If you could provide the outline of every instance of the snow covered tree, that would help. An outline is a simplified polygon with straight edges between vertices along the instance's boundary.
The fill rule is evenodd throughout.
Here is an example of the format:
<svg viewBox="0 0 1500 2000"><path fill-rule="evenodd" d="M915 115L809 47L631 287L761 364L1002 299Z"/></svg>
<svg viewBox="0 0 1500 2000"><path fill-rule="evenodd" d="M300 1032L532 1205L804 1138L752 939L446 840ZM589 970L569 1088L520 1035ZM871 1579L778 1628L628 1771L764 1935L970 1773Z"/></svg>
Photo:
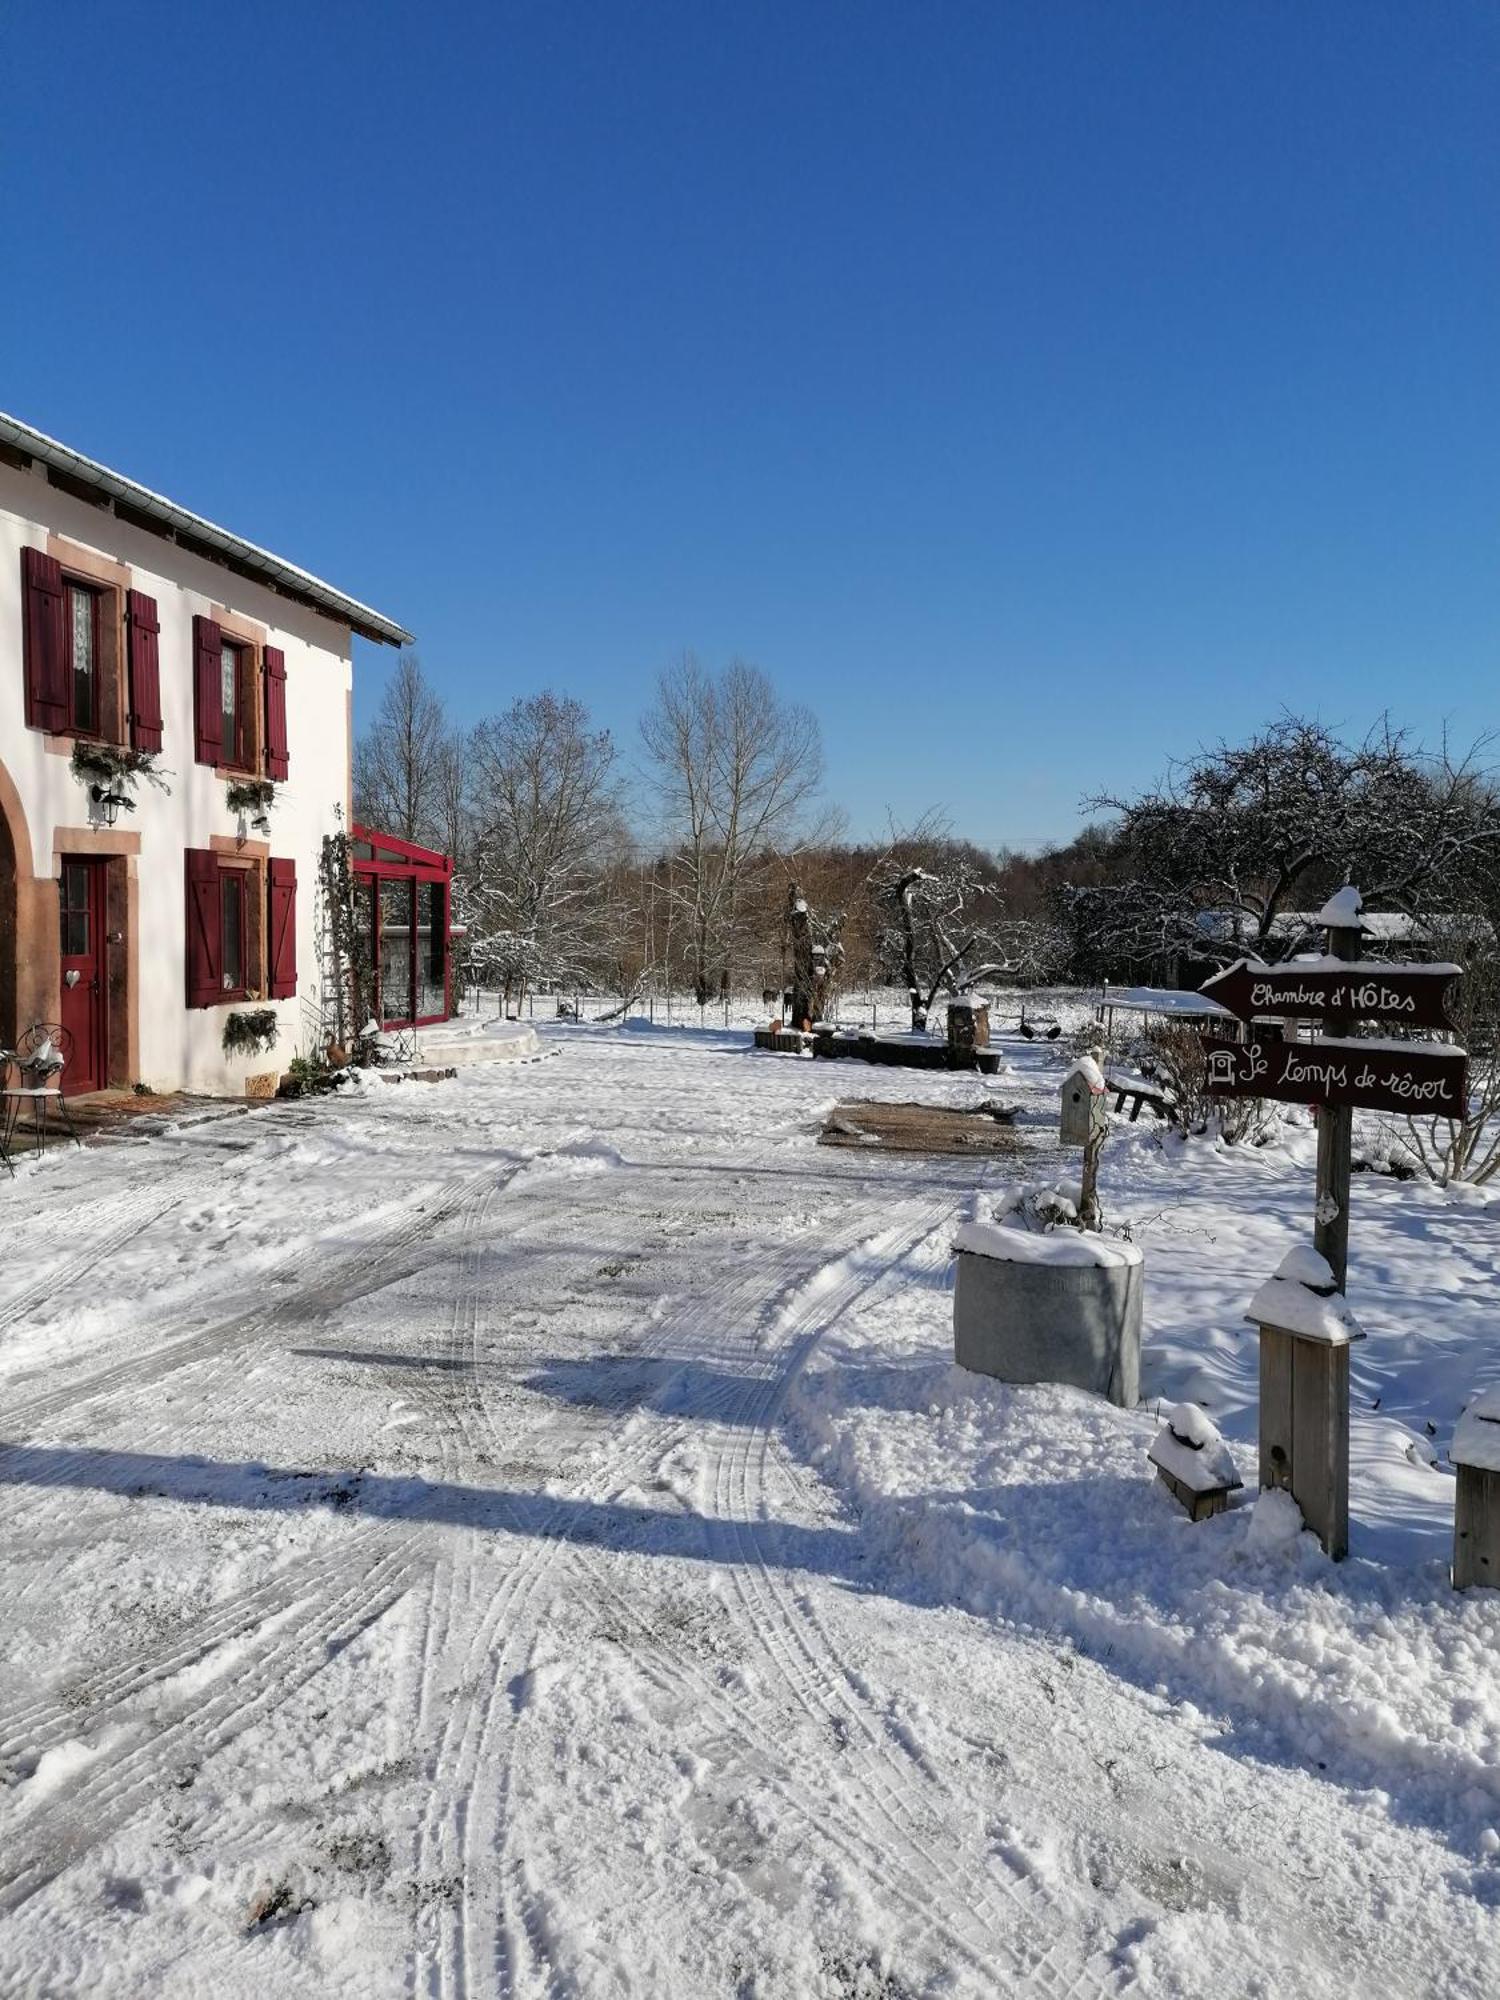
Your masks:
<svg viewBox="0 0 1500 2000"><path fill-rule="evenodd" d="M594 730L581 703L550 691L515 702L508 711L478 723L469 740L468 758L474 834L466 897L471 916L470 958L476 969L502 986L507 1004L517 1004L534 981L589 980L611 951L609 881L611 866L627 840L614 770L616 752L608 732Z"/></svg>
<svg viewBox="0 0 1500 2000"><path fill-rule="evenodd" d="M952 841L930 816L910 832L894 836L889 856L872 872L871 886L886 915L880 955L908 992L912 1031L923 1032L939 992L957 993L985 979L1007 974L1008 964L996 931L1002 914L995 869L988 858L969 846Z"/></svg>
<svg viewBox="0 0 1500 2000"><path fill-rule="evenodd" d="M1104 797L1088 803L1116 815L1109 880L1065 888L1061 905L1076 942L1075 970L1087 976L1166 964L1183 954L1226 962L1249 953L1272 961L1319 944L1314 929L1288 922L1297 912L1316 911L1330 890L1348 879L1359 882L1367 907L1412 910L1434 883L1465 858L1491 850L1499 830L1476 785L1475 753L1455 761L1446 750L1430 756L1385 726L1351 747L1321 723L1286 716L1241 746L1223 743L1174 768L1167 782L1134 798Z"/></svg>

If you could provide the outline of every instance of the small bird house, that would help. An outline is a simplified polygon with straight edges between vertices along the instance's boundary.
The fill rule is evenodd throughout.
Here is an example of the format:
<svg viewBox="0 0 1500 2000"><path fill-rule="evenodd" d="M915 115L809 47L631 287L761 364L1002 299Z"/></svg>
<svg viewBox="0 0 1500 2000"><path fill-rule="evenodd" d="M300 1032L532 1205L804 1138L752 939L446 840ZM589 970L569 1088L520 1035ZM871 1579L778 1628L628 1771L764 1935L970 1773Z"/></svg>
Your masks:
<svg viewBox="0 0 1500 2000"><path fill-rule="evenodd" d="M1456 1469L1455 1534L1452 1580L1456 1590L1480 1586L1500 1587L1500 1385L1492 1385L1473 1398L1457 1424L1449 1455Z"/></svg>
<svg viewBox="0 0 1500 2000"><path fill-rule="evenodd" d="M1225 1511L1230 1493L1243 1485L1227 1443L1199 1406L1184 1403L1172 1409L1148 1452L1148 1460L1157 1467L1158 1477L1195 1522Z"/></svg>
<svg viewBox="0 0 1500 2000"><path fill-rule="evenodd" d="M1065 1075L1061 1088L1060 1141L1065 1146L1087 1146L1093 1133L1108 1124L1105 1078L1097 1061L1086 1054Z"/></svg>

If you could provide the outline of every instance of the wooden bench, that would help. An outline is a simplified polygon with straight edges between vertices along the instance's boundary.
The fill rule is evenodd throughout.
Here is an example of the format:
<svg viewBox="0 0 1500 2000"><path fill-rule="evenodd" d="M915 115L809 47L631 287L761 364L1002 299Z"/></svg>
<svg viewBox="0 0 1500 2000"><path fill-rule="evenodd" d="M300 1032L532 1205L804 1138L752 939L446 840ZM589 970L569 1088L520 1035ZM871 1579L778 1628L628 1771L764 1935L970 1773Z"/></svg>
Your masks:
<svg viewBox="0 0 1500 2000"><path fill-rule="evenodd" d="M1167 1121L1171 1120L1175 1107L1170 1096L1144 1078L1106 1075L1107 1088L1115 1095L1114 1112L1118 1114L1123 1111L1126 1101L1132 1101L1129 1122L1137 1122L1143 1104L1148 1105L1156 1115Z"/></svg>

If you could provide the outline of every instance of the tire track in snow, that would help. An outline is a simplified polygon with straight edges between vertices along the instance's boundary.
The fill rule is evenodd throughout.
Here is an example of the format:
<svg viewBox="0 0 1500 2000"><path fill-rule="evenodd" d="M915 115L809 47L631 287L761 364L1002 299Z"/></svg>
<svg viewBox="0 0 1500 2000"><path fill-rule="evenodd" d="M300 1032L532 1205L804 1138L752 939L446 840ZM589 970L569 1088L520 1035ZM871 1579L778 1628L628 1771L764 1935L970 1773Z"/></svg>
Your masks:
<svg viewBox="0 0 1500 2000"><path fill-rule="evenodd" d="M185 1168L167 1177L168 1187L163 1194L161 1175L127 1189L94 1208L86 1250L62 1258L45 1276L34 1280L0 1307L0 1334L28 1318L40 1308L78 1288L96 1281L102 1264L124 1246L162 1220L180 1206L196 1176ZM15 1222L13 1228L24 1231L24 1223Z"/></svg>
<svg viewBox="0 0 1500 2000"><path fill-rule="evenodd" d="M497 1753L494 1739L511 1735L522 1711L515 1693L537 1637L535 1617L527 1619L545 1579L569 1549L570 1527L576 1532L576 1504L635 1476L662 1441L659 1430L627 1462L612 1454L560 1494L549 1518L516 1524L527 1538L469 1645L460 1684L476 1686L488 1678L488 1696L450 1712L436 1766L448 1778L446 1800L435 1790L419 1839L417 1871L465 1885L435 1945L421 1950L416 1971L419 1990L459 1997L472 1989L517 1994L534 1927L523 1920L529 1898L510 1895L524 1913L519 1924L505 1899L504 1865L498 1853L509 1822L510 1758ZM764 1305L768 1276L764 1259L727 1290L719 1288L707 1302L694 1293L654 1328L651 1359L691 1363L703 1359L703 1318L725 1312L753 1314ZM678 1442L739 1397L742 1388L732 1378L668 1434ZM814 1263L794 1244L779 1246L773 1266L793 1285L804 1283L824 1259L821 1249ZM595 1446L611 1445L635 1414L627 1386L605 1436ZM487 1884L485 1862L494 1858L498 1878Z"/></svg>
<svg viewBox="0 0 1500 2000"><path fill-rule="evenodd" d="M165 1678L186 1671L218 1648L238 1639L374 1554L391 1533L390 1524L380 1521L291 1560L259 1584L209 1611L191 1630L124 1655L89 1677L91 1727L112 1709L131 1702ZM0 1762L27 1757L77 1732L81 1707L72 1687L61 1694L42 1695L0 1716ZM488 1223L490 1208L504 1192L511 1175L501 1179L488 1170L478 1186L470 1176L465 1200L455 1212L460 1223L459 1254ZM425 1402L440 1424L433 1436L442 1472L450 1477L467 1469L467 1460L451 1453L442 1421L450 1415L448 1400L436 1392L424 1392L419 1382L409 1386L408 1394ZM563 1204L554 1202L551 1209L523 1220L520 1230L538 1227L555 1219ZM100 1454L101 1463L129 1461L133 1453ZM416 1220L424 1230L434 1220L431 1210ZM306 1293L296 1301L278 1301L301 1312ZM360 1296L371 1288L361 1282Z"/></svg>
<svg viewBox="0 0 1500 2000"><path fill-rule="evenodd" d="M845 1297L813 1327L806 1312L794 1315L779 1371L762 1384L718 1460L716 1487L718 1517L732 1522L741 1559L728 1573L752 1631L774 1669L814 1725L840 1713L856 1732L866 1762L855 1770L871 1795L863 1817L868 1833L877 1843L895 1843L907 1865L971 1932L980 1918L973 1950L977 1966L1009 1929L996 1902L997 1887L1019 1917L1052 1940L1042 1952L1027 1956L1011 1947L1014 1989L1065 2000L1086 1981L1093 1991L1107 1990L1081 1961L1063 1971L1054 1959L1075 1925L1076 1913L1060 1907L1032 1878L978 1872L951 1843L940 1861L931 1848L958 1805L931 1762L894 1734L889 1716L875 1716L872 1695L846 1668L812 1607L812 1592L793 1590L775 1553L775 1526L768 1473L773 1443L791 1388L823 1337L861 1296ZM898 1260L862 1296L869 1297L901 1277ZM931 1802L920 1823L910 1801L918 1784ZM927 1244L947 1233L941 1228L928 1234ZM909 1256L926 1246L914 1242Z"/></svg>
<svg viewBox="0 0 1500 2000"><path fill-rule="evenodd" d="M12 1840L26 1857L0 1872L0 1911L16 1908L116 1827L153 1802L174 1769L202 1761L272 1712L435 1566L428 1524L416 1523L405 1534L385 1522L360 1529L284 1566L257 1587L218 1609L193 1632L141 1653L92 1678L87 1733L100 1741L91 1757L79 1739L81 1716L76 1697L44 1698L0 1722L0 1758L9 1763L13 1783L33 1778L48 1750L76 1744L85 1754L83 1776L70 1786L67 1803L27 1810L24 1793ZM422 1396L439 1420L440 1476L454 1480L472 1469L476 1418L454 1422L450 1400L435 1392ZM509 1185L489 1170L461 1207L460 1268L478 1269L491 1209ZM552 1254L592 1263L603 1250L626 1247L640 1233L637 1217L621 1214L594 1219L595 1236L585 1251L566 1243ZM573 1216L577 1205L558 1190L521 1219L507 1241ZM232 1670L233 1685L203 1701L198 1690ZM618 1235L618 1243L598 1240L601 1219ZM170 1694L175 1680L187 1689L179 1705ZM436 1646L423 1635L429 1659L447 1634L439 1632ZM546 1415L527 1429L557 1428ZM289 1639L282 1628L295 1612L295 1631ZM223 1656L212 1674L201 1672L217 1655Z"/></svg>
<svg viewBox="0 0 1500 2000"><path fill-rule="evenodd" d="M923 1929L939 1929L950 1944L983 1973L989 1966L995 1945L987 1936L979 1944L955 1931L949 1921L931 1919L933 1893L943 1894L946 1884L932 1871L914 1889L889 1868L889 1829L876 1828L863 1839L850 1839L846 1829L833 1822L808 1787L790 1784L773 1752L766 1763L766 1745L775 1743L783 1718L771 1710L759 1735L747 1732L741 1711L744 1705L690 1663L678 1662L678 1670L698 1710L715 1710L748 1751L765 1764L764 1774L793 1808L866 1877L873 1877L905 1904ZM805 1271L787 1290L813 1293L813 1310L835 1316L868 1288L857 1251L848 1261L853 1266L848 1277L834 1295L816 1281L826 1263ZM659 1646L661 1637L645 1625L636 1609L613 1586L605 1553L590 1554L590 1585L595 1594L611 1599L619 1614L646 1641ZM502 1906L498 1928L501 1992L520 1990L514 1942L518 1926L506 1917ZM680 1433L644 1441L633 1467L612 1460L596 1483L617 1482L622 1474L639 1473L647 1458L661 1459L663 1445L672 1446L690 1431L685 1425ZM736 1384L719 1399L720 1409L695 1413L695 1425L721 1413L731 1424L742 1411L746 1390ZM512 1897L526 1907L526 1892L520 1865L506 1861L502 1852L501 1883L510 1877ZM503 1795L509 1784L509 1764L503 1764L499 1813L485 1816L498 1818L503 1844L508 1845L510 1833ZM909 1242L914 1245L931 1230L932 1204ZM532 1967L551 1985L551 1970L533 1958ZM452 1980L441 1991L464 1991L462 1984ZM764 1277L755 1289L764 1305ZM890 1274L887 1264L874 1282L881 1282ZM518 1927L530 1934L535 1922Z"/></svg>
<svg viewBox="0 0 1500 2000"><path fill-rule="evenodd" d="M907 1908L919 1934L939 1937L986 1981L991 1974L998 1941L989 1929L976 1935L969 1906L961 1899L954 1909L952 1866L933 1862L903 1825L861 1809L857 1831L835 1822L821 1804L822 1788L791 1783L776 1748L785 1725L784 1715L763 1696L748 1690L732 1697L679 1649L674 1664L677 1698L690 1700L696 1713L713 1712L751 1758L761 1777L866 1879L873 1879ZM808 1293L806 1313L817 1313L828 1326L870 1289L889 1280L893 1268L888 1262L872 1282L861 1278L859 1252L836 1261L851 1266L848 1276L834 1289L815 1283L794 1286L779 1315L785 1323L796 1313L796 1292ZM609 1599L621 1617L658 1656L673 1650L614 1585L604 1552L587 1556L589 1589ZM1054 1994L1060 1991L1043 1958L1016 1956L1015 1969L1019 1983L1008 1990ZM781 1376L769 1374L753 1380L724 1414L733 1430L752 1416L751 1403L774 1392ZM652 1672L639 1657L633 1663L650 1678L669 1685L659 1656ZM819 1334L805 1332L794 1344L794 1359L803 1358ZM931 1232L931 1214L905 1241L912 1248ZM802 1704L819 1725L827 1720L827 1711ZM893 1840L899 1853L894 1868L890 1859ZM732 1578L737 1566L724 1564Z"/></svg>

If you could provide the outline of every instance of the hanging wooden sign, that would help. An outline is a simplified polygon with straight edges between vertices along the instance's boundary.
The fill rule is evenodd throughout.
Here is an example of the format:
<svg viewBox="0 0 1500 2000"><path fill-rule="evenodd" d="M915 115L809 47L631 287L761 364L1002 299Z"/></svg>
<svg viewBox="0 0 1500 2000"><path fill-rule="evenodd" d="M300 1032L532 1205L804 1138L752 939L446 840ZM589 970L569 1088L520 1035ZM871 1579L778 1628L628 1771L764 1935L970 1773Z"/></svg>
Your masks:
<svg viewBox="0 0 1500 2000"><path fill-rule="evenodd" d="M1209 979L1200 990L1243 1021L1258 1017L1324 1019L1333 1016L1398 1022L1413 1027L1442 1030L1453 1027L1444 1008L1445 993L1463 969L1453 964L1403 966L1329 958L1319 961L1272 966L1242 959Z"/></svg>
<svg viewBox="0 0 1500 2000"><path fill-rule="evenodd" d="M1320 1038L1299 1042L1249 1040L1246 1044L1225 1043L1200 1034L1208 1069L1207 1088L1214 1094L1256 1097L1289 1102L1458 1118L1467 1103L1467 1058L1463 1051L1444 1044L1356 1039Z"/></svg>

